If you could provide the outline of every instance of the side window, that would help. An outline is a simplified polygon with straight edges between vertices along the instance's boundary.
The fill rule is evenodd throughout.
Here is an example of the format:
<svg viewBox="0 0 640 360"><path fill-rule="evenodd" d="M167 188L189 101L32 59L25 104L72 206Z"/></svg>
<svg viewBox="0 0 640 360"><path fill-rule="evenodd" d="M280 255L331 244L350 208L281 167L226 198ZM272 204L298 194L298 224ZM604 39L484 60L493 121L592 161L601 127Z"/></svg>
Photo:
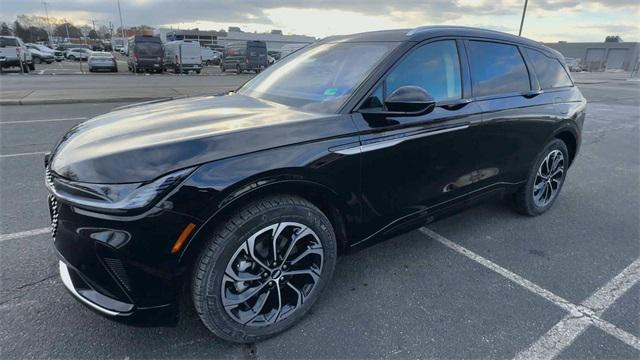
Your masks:
<svg viewBox="0 0 640 360"><path fill-rule="evenodd" d="M426 44L413 51L386 77L386 91L385 98L399 87L410 85L419 86L426 90L437 101L461 99L461 82L460 65L456 43L453 39Z"/></svg>
<svg viewBox="0 0 640 360"><path fill-rule="evenodd" d="M468 41L468 47L470 60L471 74L474 85L474 96L482 96L506 93L530 91L530 82L528 72L524 61L517 47L512 45L480 41Z"/></svg>
<svg viewBox="0 0 640 360"><path fill-rule="evenodd" d="M531 60L541 88L546 89L559 87L572 86L573 84L565 69L557 59L547 56L538 50L526 49L527 54Z"/></svg>
<svg viewBox="0 0 640 360"><path fill-rule="evenodd" d="M409 85L422 87L437 101L460 99L462 95L461 73L457 47L455 40L445 40L426 44L413 51L396 67L387 76L383 84L379 85L376 89L364 102L360 109L382 109L386 98L399 87Z"/></svg>

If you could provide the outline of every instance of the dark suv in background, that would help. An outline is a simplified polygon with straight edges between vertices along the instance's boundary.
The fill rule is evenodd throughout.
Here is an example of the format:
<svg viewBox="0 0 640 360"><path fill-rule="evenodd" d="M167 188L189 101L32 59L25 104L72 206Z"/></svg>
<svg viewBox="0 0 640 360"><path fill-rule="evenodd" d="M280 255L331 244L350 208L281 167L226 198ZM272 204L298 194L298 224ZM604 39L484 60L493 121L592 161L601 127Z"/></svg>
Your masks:
<svg viewBox="0 0 640 360"><path fill-rule="evenodd" d="M374 32L327 38L286 57L227 96L206 96L128 107L94 118L71 129L45 159L53 231L62 281L76 299L100 313L118 320L137 322L162 319L176 320L179 293L187 286L200 319L213 333L229 341L254 342L289 328L306 314L330 281L339 255L421 226L492 196L508 196L516 210L527 215L541 215L554 204L580 146L586 101L574 85L560 54L536 42L499 32L459 27L423 27L415 29Z"/></svg>
<svg viewBox="0 0 640 360"><path fill-rule="evenodd" d="M144 35L135 35L128 38L128 69L135 73L147 71L152 71L160 73L163 72L164 64L163 65L164 53L163 45L160 38L156 36Z"/></svg>
<svg viewBox="0 0 640 360"><path fill-rule="evenodd" d="M221 71L232 70L239 74L245 71L253 71L257 73L263 70L269 65L268 60L266 43L262 41L248 41L242 42L228 44L225 48L220 65Z"/></svg>

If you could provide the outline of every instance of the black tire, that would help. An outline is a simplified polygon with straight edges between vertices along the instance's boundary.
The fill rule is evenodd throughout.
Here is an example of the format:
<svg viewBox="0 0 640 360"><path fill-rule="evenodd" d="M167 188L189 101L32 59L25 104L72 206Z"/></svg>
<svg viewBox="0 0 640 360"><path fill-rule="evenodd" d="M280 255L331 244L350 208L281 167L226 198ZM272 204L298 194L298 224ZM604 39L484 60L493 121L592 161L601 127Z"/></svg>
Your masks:
<svg viewBox="0 0 640 360"><path fill-rule="evenodd" d="M335 235L331 223L319 209L309 202L299 197L288 195L273 195L252 202L236 211L226 222L222 223L211 235L194 265L192 281L192 296L195 308L205 326L213 333L219 337L232 342L247 343L261 340L286 330L302 319L326 288L334 272L337 254L337 247ZM319 278L304 301L289 315L278 321L279 313L274 323L269 325L249 326L240 323L230 316L224 308L221 291L227 266L242 245L255 233L266 227L284 221L302 224L315 232L323 250L322 267Z"/></svg>
<svg viewBox="0 0 640 360"><path fill-rule="evenodd" d="M196 74L200 74L201 72L201 70L195 70Z"/></svg>
<svg viewBox="0 0 640 360"><path fill-rule="evenodd" d="M33 60L33 62L37 64L41 64L42 61L41 58L37 57L34 57Z"/></svg>
<svg viewBox="0 0 640 360"><path fill-rule="evenodd" d="M512 195L512 204L515 210L525 215L536 216L543 214L551 208L556 200L561 190L565 180L569 162L568 150L565 143L559 139L554 139L539 154L532 166L529 172L526 184L521 187L517 192ZM534 188L538 175L538 171L548 155L555 151L561 151L563 158L563 171L556 191L547 204L541 205L536 204L534 197Z"/></svg>
<svg viewBox="0 0 640 360"><path fill-rule="evenodd" d="M75 61L76 59L77 58L73 55L69 55L68 58L70 61Z"/></svg>

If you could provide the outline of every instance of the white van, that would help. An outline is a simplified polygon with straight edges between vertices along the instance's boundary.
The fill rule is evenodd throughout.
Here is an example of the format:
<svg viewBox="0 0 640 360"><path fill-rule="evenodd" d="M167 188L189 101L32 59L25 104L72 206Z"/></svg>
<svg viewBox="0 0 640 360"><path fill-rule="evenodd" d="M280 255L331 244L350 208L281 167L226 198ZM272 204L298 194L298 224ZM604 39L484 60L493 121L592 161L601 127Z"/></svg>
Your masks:
<svg viewBox="0 0 640 360"><path fill-rule="evenodd" d="M190 71L195 71L196 73L200 73L202 68L202 59L200 45L197 41L180 40L168 42L164 45L165 53L165 69L173 69L174 73L187 73Z"/></svg>

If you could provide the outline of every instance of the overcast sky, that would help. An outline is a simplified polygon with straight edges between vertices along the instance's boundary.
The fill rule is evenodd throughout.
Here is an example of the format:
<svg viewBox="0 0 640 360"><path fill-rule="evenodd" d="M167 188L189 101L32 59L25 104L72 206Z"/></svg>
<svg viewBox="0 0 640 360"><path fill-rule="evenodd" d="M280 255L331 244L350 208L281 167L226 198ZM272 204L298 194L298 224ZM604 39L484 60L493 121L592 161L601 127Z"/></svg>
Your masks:
<svg viewBox="0 0 640 360"><path fill-rule="evenodd" d="M406 0L310 0L303 1L281 0L121 0L125 26L144 24L159 27L217 29L238 26L245 31L268 31L272 29L280 29L287 33L305 34L319 37L380 29L409 28L421 25L448 24L482 27L513 33L517 33L524 0L461 0L455 1L433 0L426 1ZM640 0L530 0L523 35L539 41L603 41L605 36L612 34L621 35L625 41L639 41ZM49 15L80 24L90 23L90 19L95 19L97 25L112 23L119 25L116 0L48 0ZM44 15L44 8L41 0L0 0L0 21L13 21L18 14L30 14Z"/></svg>

